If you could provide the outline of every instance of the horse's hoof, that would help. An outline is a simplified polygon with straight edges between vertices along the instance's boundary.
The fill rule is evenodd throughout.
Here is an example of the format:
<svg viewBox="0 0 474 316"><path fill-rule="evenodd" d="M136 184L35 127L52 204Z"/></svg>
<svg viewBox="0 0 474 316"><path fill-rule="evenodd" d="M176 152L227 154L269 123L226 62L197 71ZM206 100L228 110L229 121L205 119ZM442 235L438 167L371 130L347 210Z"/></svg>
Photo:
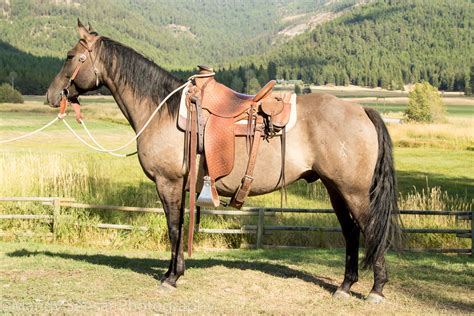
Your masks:
<svg viewBox="0 0 474 316"><path fill-rule="evenodd" d="M350 294L342 290L338 289L333 293L332 297L335 299L346 299L350 298Z"/></svg>
<svg viewBox="0 0 474 316"><path fill-rule="evenodd" d="M171 284L165 281L164 281L160 284L159 288L161 292L171 292L176 290L176 286L174 286Z"/></svg>
<svg viewBox="0 0 474 316"><path fill-rule="evenodd" d="M365 300L370 303L375 304L379 304L384 302L385 301L385 297L382 295L375 293L371 292L366 298Z"/></svg>

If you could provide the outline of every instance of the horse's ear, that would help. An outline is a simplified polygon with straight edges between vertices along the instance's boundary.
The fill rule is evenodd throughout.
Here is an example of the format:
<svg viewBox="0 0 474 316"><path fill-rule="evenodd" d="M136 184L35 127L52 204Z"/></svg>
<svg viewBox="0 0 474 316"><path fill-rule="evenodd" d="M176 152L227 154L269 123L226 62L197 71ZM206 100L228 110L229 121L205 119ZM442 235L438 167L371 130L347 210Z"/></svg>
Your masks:
<svg viewBox="0 0 474 316"><path fill-rule="evenodd" d="M81 39L86 40L87 40L91 37L90 36L89 32L81 22L79 18L77 20L77 30L79 34Z"/></svg>
<svg viewBox="0 0 474 316"><path fill-rule="evenodd" d="M93 28L90 22L88 22L88 30L91 35L98 35L98 34Z"/></svg>
<svg viewBox="0 0 474 316"><path fill-rule="evenodd" d="M96 36L98 35L94 30L93 32L92 28L89 23L89 29L86 28L81 22L78 17L78 19L77 30L79 34L81 39L86 41L87 42L95 42Z"/></svg>

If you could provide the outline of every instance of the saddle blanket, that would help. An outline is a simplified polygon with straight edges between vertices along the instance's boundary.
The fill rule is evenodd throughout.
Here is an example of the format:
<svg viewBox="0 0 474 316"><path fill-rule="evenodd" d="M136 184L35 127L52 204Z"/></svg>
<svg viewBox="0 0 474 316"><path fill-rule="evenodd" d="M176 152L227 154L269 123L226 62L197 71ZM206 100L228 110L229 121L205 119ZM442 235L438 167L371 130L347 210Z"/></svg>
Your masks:
<svg viewBox="0 0 474 316"><path fill-rule="evenodd" d="M179 111L178 125L181 130L185 131L186 129L187 112L186 101L186 94L190 88L188 86L183 89L181 96ZM297 101L296 103L297 95L292 92L290 100L291 106L290 117L287 125L286 126L286 132L289 132L295 125L297 121ZM240 120L235 124L247 124L247 120ZM273 96L276 93L272 93ZM280 132L277 134L281 134L281 130Z"/></svg>

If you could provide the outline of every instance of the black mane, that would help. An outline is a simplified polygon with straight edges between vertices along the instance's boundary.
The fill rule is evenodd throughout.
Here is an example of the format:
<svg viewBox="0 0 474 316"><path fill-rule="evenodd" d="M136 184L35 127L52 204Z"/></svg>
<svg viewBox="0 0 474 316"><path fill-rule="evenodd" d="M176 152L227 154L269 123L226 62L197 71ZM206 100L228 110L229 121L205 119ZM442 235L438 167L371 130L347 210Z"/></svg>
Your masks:
<svg viewBox="0 0 474 316"><path fill-rule="evenodd" d="M166 96L184 82L131 48L126 46L107 37L102 37L99 44L100 48L98 53L98 57L107 69L111 70L110 76L111 76L120 83L128 85L132 90L136 99L151 98L158 105ZM176 117L179 111L179 98L172 97L166 105L170 114ZM114 68L114 61L117 62ZM177 95L180 95L178 91Z"/></svg>

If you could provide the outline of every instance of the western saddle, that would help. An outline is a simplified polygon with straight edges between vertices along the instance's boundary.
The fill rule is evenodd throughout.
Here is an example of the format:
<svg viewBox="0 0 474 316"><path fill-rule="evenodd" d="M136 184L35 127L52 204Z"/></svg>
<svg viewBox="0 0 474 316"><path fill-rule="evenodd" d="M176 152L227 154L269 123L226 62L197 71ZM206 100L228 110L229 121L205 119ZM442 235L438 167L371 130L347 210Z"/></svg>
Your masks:
<svg viewBox="0 0 474 316"><path fill-rule="evenodd" d="M281 182L285 185L284 173L285 127L289 120L290 114L290 93L282 94L273 94L272 90L275 84L275 80L269 81L256 95L247 95L236 92L215 80L213 69L205 66L199 66L199 72L192 80L186 95L187 118L186 123L186 158L189 170L190 206L190 225L194 225L194 210L195 204L203 207L217 207L221 204L214 182L230 174L234 166L235 150L235 137L246 137L249 153L236 153L240 155L248 155L248 164L240 186L235 193L230 202L230 206L240 209L250 191L259 145L262 138L267 139L277 136L281 136L282 142L282 163ZM196 160L198 152L204 160L205 174L201 193L195 202L197 177ZM193 228L189 227L191 242Z"/></svg>

